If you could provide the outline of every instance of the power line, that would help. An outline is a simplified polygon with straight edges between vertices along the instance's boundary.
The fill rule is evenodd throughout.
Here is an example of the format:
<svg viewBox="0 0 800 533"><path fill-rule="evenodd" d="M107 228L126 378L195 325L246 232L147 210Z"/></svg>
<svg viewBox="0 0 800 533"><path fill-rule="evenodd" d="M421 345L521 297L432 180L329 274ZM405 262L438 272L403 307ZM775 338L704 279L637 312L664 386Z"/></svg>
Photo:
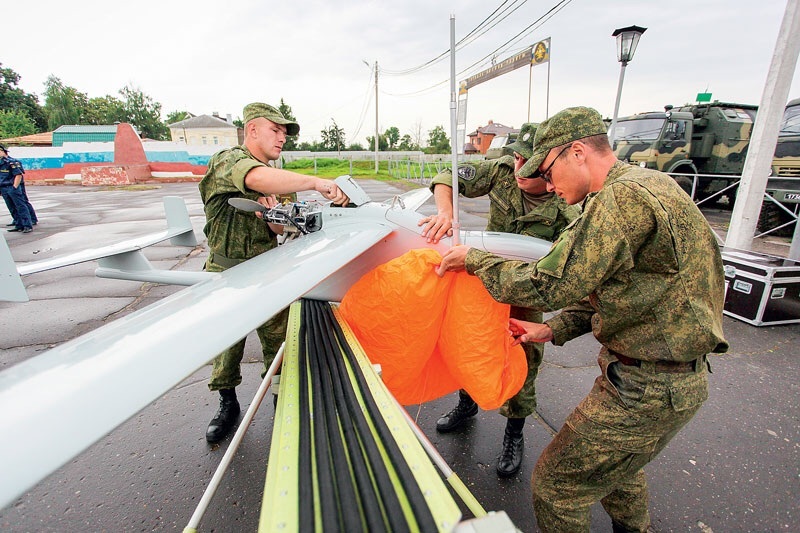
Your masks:
<svg viewBox="0 0 800 533"><path fill-rule="evenodd" d="M505 0L456 44L457 50L472 43L492 29L515 12L527 2L527 0ZM486 60L506 51L545 23L573 0L561 0L543 15L514 36L485 56L460 71L457 75L461 76L478 66L482 66ZM397 76L408 75L417 72L434 65L448 56L451 51L447 50L434 58L418 66L402 70L381 69L381 74ZM419 90L406 93L393 93L385 91L378 91L382 94L397 97L410 97L417 96L431 92L448 83L450 79L445 79L435 84ZM359 134L365 120L368 108L372 100L371 92L369 88L364 98L364 102L356 129L350 138L355 140ZM371 70L367 88L373 83L373 74Z"/></svg>
<svg viewBox="0 0 800 533"><path fill-rule="evenodd" d="M455 44L457 50L469 44L504 20L528 1L526 0L514 0L509 6L504 7L510 0L504 0L497 8L466 35ZM383 74L391 76L399 76L411 74L432 66L446 58L451 50L445 50L434 58L420 65L406 69L400 70L382 69ZM490 24L492 26L485 27Z"/></svg>
<svg viewBox="0 0 800 533"><path fill-rule="evenodd" d="M476 66L480 67L485 65L485 61L495 56L498 52L503 53L548 21L565 7L574 0L560 0L556 5L550 8L547 12L506 42L496 48L491 52L460 71L457 75L462 76L466 73L473 73L478 70ZM431 86L415 91L407 93L393 93L383 92L387 95L397 97L405 97L418 96L429 92L449 82L449 79L445 79Z"/></svg>
<svg viewBox="0 0 800 533"><path fill-rule="evenodd" d="M365 97L364 104L361 111L359 119L358 124L355 131L351 136L351 145L353 141L354 142L362 127L365 119L368 108L372 98L370 88L372 84L373 76L373 72L370 68L370 74L367 86Z"/></svg>

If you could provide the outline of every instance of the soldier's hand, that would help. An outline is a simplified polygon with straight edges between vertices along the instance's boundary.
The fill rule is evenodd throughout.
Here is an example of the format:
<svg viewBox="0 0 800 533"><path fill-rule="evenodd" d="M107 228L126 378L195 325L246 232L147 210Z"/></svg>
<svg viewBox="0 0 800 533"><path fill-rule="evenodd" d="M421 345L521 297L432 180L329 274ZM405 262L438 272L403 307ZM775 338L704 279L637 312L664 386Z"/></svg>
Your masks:
<svg viewBox="0 0 800 533"><path fill-rule="evenodd" d="M418 226L424 226L421 235L426 238L427 242L435 244L442 238L446 236L452 236L453 232L452 225L452 217L443 213L438 214L423 218L418 222Z"/></svg>
<svg viewBox="0 0 800 533"><path fill-rule="evenodd" d="M442 261L435 271L439 277L443 277L446 272L451 271L457 271L464 270L465 266L465 258L471 247L464 245L459 245L450 248L442 257Z"/></svg>
<svg viewBox="0 0 800 533"><path fill-rule="evenodd" d="M552 329L547 324L530 322L511 318L509 320L509 332L513 338L512 346L523 343L534 342L546 342L550 341L554 338Z"/></svg>
<svg viewBox="0 0 800 533"><path fill-rule="evenodd" d="M275 194L269 194L271 195L259 197L257 201L261 204L270 209L275 207L279 205L278 201Z"/></svg>
<svg viewBox="0 0 800 533"><path fill-rule="evenodd" d="M269 209L276 207L278 204L278 202L275 195L273 193L272 195L259 197L257 200L258 203ZM259 218L263 218L263 212L256 212L255 215Z"/></svg>
<svg viewBox="0 0 800 533"><path fill-rule="evenodd" d="M349 199L345 193L331 180L320 180L322 183L317 187L317 191L321 193L326 199L331 200L334 205L346 205L349 201Z"/></svg>

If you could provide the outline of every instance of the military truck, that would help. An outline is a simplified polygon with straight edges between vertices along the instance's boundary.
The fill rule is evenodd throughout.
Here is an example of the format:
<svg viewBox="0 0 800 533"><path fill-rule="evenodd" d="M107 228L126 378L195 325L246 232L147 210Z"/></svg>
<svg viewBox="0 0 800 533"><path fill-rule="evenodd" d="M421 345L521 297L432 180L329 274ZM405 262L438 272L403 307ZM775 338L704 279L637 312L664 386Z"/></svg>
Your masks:
<svg viewBox="0 0 800 533"><path fill-rule="evenodd" d="M800 178L800 98L791 101L787 104L780 127L778 141L772 167L772 176L788 178Z"/></svg>
<svg viewBox="0 0 800 533"><path fill-rule="evenodd" d="M758 107L754 105L716 102L676 107L666 106L664 112L647 112L619 119L613 132L612 146L618 158L648 168L656 169L672 174L681 187L698 202L711 203L711 198L732 207L736 194L736 179L732 176L741 176ZM795 212L800 182L769 180L767 191L784 205L784 209L765 199L759 230L766 231L794 219L787 211ZM772 172L773 176L800 176L800 134L795 133L793 137L788 133L779 140ZM791 102L786 112L794 111L793 127L787 132L797 132L800 110L799 99ZM769 215L767 211L780 214L777 218ZM778 153L786 153L785 157L778 157Z"/></svg>
<svg viewBox="0 0 800 533"><path fill-rule="evenodd" d="M780 203L764 200L759 221L759 227L771 228L780 227L784 228L783 233L790 233L794 229L791 223L795 218L787 211L797 214L800 203L800 97L789 102L786 107L779 130L778 139L768 182L767 193Z"/></svg>

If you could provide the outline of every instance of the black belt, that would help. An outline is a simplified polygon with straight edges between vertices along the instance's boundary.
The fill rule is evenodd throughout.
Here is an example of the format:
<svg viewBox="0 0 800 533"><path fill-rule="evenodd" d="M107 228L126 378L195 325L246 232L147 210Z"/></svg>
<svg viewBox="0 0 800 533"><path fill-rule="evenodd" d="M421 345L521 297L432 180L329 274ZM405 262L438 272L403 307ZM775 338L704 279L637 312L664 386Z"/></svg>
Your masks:
<svg viewBox="0 0 800 533"><path fill-rule="evenodd" d="M703 358L687 362L669 361L653 361L655 372L674 373L692 373L696 371L697 365ZM616 357L619 362L624 365L629 366L641 367L642 361L637 359L633 359L615 351L609 350L610 354Z"/></svg>

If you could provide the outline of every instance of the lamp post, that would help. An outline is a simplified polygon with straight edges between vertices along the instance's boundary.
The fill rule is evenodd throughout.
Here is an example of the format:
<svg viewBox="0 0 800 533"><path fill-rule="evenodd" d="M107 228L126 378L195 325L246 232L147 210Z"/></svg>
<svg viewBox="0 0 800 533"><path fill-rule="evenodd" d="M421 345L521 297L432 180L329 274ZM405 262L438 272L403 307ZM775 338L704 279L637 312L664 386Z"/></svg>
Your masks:
<svg viewBox="0 0 800 533"><path fill-rule="evenodd" d="M632 60L641 36L648 29L633 25L628 27L616 29L611 36L616 37L617 45L617 54L618 60L621 64L620 74L614 112L608 135L613 148L614 137L618 114L625 71L627 64Z"/></svg>

